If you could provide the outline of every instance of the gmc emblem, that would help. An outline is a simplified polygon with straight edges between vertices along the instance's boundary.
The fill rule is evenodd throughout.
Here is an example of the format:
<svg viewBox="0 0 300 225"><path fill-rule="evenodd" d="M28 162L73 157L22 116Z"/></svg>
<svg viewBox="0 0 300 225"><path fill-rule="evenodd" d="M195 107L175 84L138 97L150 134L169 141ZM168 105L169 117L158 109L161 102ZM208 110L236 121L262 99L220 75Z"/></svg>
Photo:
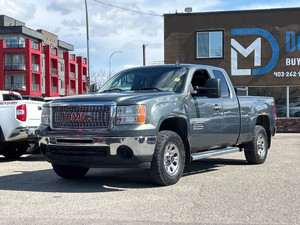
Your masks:
<svg viewBox="0 0 300 225"><path fill-rule="evenodd" d="M89 118L89 113L77 113L71 112L73 113L65 113L64 115L64 119L69 121L72 120L80 121L81 120L88 120Z"/></svg>

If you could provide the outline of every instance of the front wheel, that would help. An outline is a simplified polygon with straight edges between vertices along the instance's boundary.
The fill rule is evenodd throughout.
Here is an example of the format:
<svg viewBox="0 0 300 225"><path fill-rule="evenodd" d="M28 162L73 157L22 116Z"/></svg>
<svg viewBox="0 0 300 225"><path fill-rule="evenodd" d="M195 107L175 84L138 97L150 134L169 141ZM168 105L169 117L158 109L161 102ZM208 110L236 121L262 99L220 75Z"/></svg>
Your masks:
<svg viewBox="0 0 300 225"><path fill-rule="evenodd" d="M267 134L264 128L264 127L261 126L256 124L252 141L246 144L244 148L244 151L247 162L251 164L261 164L265 162L267 156L268 150L268 143Z"/></svg>
<svg viewBox="0 0 300 225"><path fill-rule="evenodd" d="M67 179L74 178L78 178L82 177L88 172L89 168L79 167L68 166L64 166L60 165L52 164L52 166L56 174L61 177Z"/></svg>
<svg viewBox="0 0 300 225"><path fill-rule="evenodd" d="M149 176L152 182L156 184L165 186L170 185L177 183L181 176L183 172L185 163L185 151L183 143L181 137L177 133L170 131L160 131L158 135L157 141L149 173Z"/></svg>

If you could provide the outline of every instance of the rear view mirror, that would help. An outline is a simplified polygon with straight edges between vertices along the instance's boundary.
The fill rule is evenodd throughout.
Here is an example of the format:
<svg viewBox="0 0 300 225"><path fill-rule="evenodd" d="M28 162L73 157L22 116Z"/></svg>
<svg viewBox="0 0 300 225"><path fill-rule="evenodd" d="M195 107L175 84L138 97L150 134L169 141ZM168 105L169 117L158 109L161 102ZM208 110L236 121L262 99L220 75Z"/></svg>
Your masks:
<svg viewBox="0 0 300 225"><path fill-rule="evenodd" d="M88 93L94 93L98 91L97 84L91 84L89 88Z"/></svg>
<svg viewBox="0 0 300 225"><path fill-rule="evenodd" d="M212 78L210 79L208 79L205 86L206 90L207 97L210 98L220 98L221 96L221 86L220 79Z"/></svg>

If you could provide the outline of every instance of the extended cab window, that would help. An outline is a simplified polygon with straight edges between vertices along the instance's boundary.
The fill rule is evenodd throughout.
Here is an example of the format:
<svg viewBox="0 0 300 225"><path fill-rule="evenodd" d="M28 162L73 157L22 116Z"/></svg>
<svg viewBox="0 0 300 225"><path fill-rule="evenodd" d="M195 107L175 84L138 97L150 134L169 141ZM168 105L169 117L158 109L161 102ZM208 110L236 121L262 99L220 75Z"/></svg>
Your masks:
<svg viewBox="0 0 300 225"><path fill-rule="evenodd" d="M17 100L21 100L21 97L19 95L9 94L3 94L3 101Z"/></svg>
<svg viewBox="0 0 300 225"><path fill-rule="evenodd" d="M215 70L213 71L215 78L220 79L221 85L221 96L224 97L229 97L230 95L230 94L229 90L228 85L224 76L222 72L220 71Z"/></svg>

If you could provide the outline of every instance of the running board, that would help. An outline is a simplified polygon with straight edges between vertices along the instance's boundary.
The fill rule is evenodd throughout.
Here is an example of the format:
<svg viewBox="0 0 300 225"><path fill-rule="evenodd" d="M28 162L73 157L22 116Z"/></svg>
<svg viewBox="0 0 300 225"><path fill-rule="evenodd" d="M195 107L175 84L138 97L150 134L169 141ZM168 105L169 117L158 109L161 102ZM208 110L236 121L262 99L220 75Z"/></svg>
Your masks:
<svg viewBox="0 0 300 225"><path fill-rule="evenodd" d="M227 154L230 153L241 151L239 147L229 147L231 148L226 148L222 149L212 150L196 153L195 153L191 155L192 159L192 161L197 160L214 156Z"/></svg>

